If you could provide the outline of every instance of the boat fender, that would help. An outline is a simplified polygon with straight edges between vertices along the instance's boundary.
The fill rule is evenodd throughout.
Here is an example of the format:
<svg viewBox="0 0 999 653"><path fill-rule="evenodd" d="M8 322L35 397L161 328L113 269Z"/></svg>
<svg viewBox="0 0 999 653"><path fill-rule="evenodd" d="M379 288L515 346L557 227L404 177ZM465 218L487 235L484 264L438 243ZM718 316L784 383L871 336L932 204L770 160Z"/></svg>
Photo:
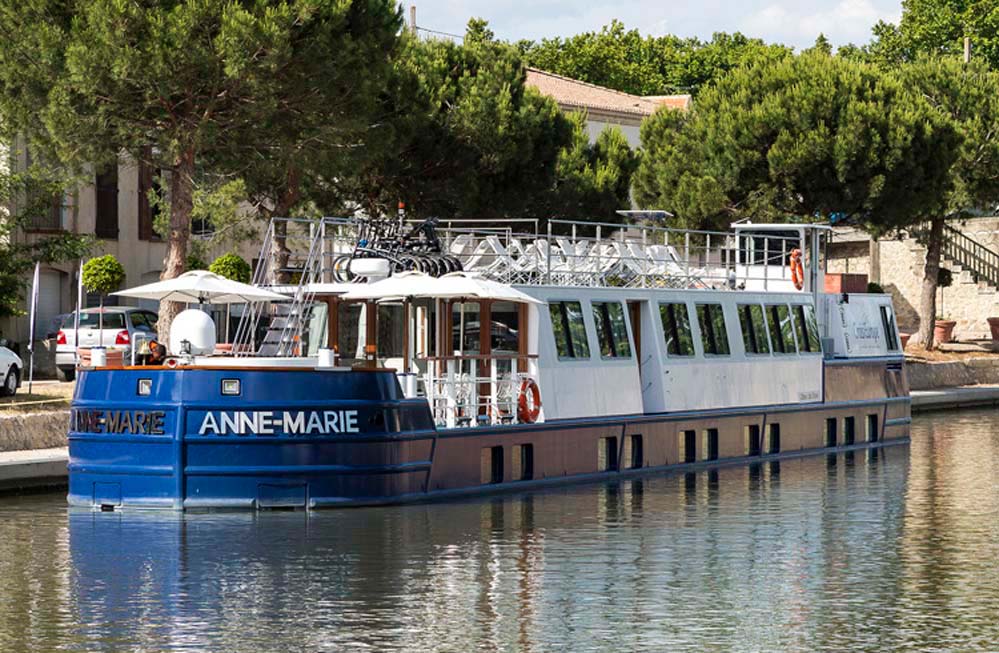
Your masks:
<svg viewBox="0 0 999 653"><path fill-rule="evenodd" d="M800 249L795 248L791 250L790 257L790 264L792 281L796 289L803 290L804 275L802 261L802 254Z"/></svg>
<svg viewBox="0 0 999 653"><path fill-rule="evenodd" d="M536 382L531 378L525 378L521 384L518 399L518 417L521 422L526 423L533 423L539 418L541 407L541 403L540 390ZM530 400L527 398L530 394Z"/></svg>

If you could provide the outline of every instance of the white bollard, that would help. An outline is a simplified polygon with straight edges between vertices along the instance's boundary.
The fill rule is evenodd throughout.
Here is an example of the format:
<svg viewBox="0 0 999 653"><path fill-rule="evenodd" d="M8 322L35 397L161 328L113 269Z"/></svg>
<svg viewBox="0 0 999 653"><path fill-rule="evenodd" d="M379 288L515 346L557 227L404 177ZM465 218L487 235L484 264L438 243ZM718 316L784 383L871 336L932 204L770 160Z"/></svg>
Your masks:
<svg viewBox="0 0 999 653"><path fill-rule="evenodd" d="M333 349L325 348L320 348L318 351L318 356L317 367L322 368L331 368L336 366L336 353Z"/></svg>

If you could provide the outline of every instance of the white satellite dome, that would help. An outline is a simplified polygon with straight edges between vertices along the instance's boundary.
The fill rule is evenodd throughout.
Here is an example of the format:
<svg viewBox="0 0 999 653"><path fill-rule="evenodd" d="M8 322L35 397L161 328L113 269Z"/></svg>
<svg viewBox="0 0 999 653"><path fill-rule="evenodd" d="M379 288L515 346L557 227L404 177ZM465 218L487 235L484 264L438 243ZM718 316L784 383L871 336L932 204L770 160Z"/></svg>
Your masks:
<svg viewBox="0 0 999 653"><path fill-rule="evenodd" d="M200 310L194 309L189 309L181 312L174 319L170 327L169 352L174 355L178 355L184 352L183 341L187 340L190 344L190 354L195 355L205 355L213 353L216 343L216 330L214 322L208 314Z"/></svg>

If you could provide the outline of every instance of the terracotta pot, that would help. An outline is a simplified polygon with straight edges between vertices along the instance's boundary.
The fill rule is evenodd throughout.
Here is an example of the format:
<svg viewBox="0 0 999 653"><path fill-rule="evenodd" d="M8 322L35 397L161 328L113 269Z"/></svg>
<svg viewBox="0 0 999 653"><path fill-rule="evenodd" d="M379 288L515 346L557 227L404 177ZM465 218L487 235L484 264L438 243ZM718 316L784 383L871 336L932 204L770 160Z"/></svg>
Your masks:
<svg viewBox="0 0 999 653"><path fill-rule="evenodd" d="M956 321L950 320L935 320L934 337L934 342L939 343L946 343L951 341L953 336L953 331L956 325Z"/></svg>
<svg viewBox="0 0 999 653"><path fill-rule="evenodd" d="M911 337L912 333L904 333L900 332L899 337L901 342L901 346L904 351Z"/></svg>
<svg viewBox="0 0 999 653"><path fill-rule="evenodd" d="M991 317L986 319L990 328L992 340L995 341L999 341L999 317Z"/></svg>

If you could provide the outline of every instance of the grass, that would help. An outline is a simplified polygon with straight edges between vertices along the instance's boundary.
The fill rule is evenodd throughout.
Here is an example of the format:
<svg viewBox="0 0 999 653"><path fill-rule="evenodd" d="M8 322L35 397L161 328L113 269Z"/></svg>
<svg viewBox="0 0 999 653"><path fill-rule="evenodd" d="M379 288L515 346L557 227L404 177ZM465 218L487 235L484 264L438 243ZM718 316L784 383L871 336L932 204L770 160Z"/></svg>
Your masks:
<svg viewBox="0 0 999 653"><path fill-rule="evenodd" d="M31 394L27 394L27 382L24 382L14 397L0 397L0 414L44 412L54 410L63 410L69 407L74 387L74 383L35 383Z"/></svg>

